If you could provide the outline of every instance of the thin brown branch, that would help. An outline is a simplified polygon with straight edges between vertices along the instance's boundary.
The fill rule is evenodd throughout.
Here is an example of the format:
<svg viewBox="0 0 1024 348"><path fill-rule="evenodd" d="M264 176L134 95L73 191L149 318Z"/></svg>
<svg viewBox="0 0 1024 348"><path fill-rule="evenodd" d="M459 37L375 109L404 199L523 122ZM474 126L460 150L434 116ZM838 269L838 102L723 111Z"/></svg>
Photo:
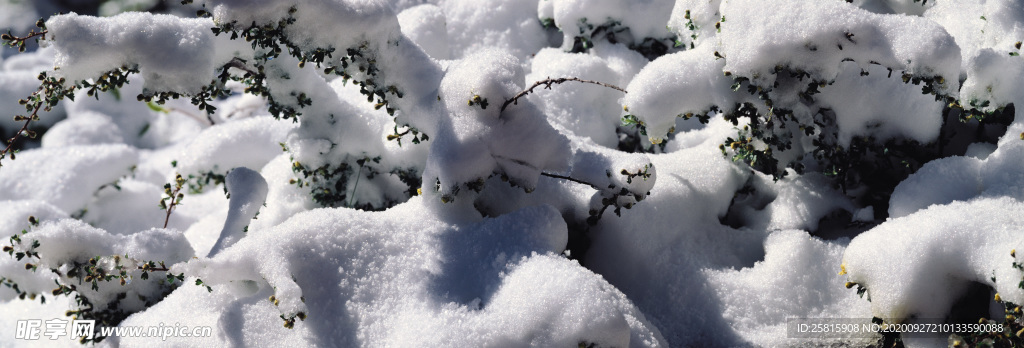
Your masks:
<svg viewBox="0 0 1024 348"><path fill-rule="evenodd" d="M48 34L48 30L44 30L37 32L33 29L28 35L21 37L12 35L9 33L0 35L0 39L6 42L6 44L12 47L18 47L19 52L25 52L25 43L30 39L38 37L41 39L45 39L45 35Z"/></svg>
<svg viewBox="0 0 1024 348"><path fill-rule="evenodd" d="M176 112L190 117L198 121L203 122L208 122L211 126L216 124L212 118L211 114L207 113L205 119L202 117L183 109L171 107L164 107L165 110L167 110L167 113Z"/></svg>
<svg viewBox="0 0 1024 348"><path fill-rule="evenodd" d="M183 187L185 182L181 175L177 173L175 180L173 191L170 184L165 184L165 192L169 197L161 199L160 206L166 208L166 213L163 228L167 228L172 211L180 202L183 198L183 194L180 192ZM169 199L170 203L168 205L165 201Z"/></svg>
<svg viewBox="0 0 1024 348"><path fill-rule="evenodd" d="M8 143L4 150L0 154L0 160L4 159L9 153L14 158L13 152L13 147L17 140L24 134L28 133L30 137L34 137L34 134L27 130L31 122L32 121L38 118L37 114L42 107L43 103L38 103L34 109L31 115L25 118L25 122L21 128L7 141ZM2 166L1 162L0 166Z"/></svg>
<svg viewBox="0 0 1024 348"><path fill-rule="evenodd" d="M170 218L172 212L176 205L177 205L172 196L172 203L168 205L166 212L165 219L163 226L163 228L166 228L169 222L169 216ZM174 194L176 195L180 189L180 188L174 190Z"/></svg>
<svg viewBox="0 0 1024 348"><path fill-rule="evenodd" d="M543 172L541 172L541 175L553 178L566 180L569 181L589 186L594 188L600 191L602 189L594 184L590 183L577 179L567 176L565 176Z"/></svg>
<svg viewBox="0 0 1024 348"><path fill-rule="evenodd" d="M500 110L503 111L511 104L517 104L518 100L532 92L536 88L543 85L547 89L551 89L552 84L559 84L570 81L573 81L598 85L614 89L626 93L628 92L624 89L617 86L601 82L581 79L573 77L567 77L552 79L550 77L544 80L535 82L534 84L525 90L517 94L512 98L504 102Z"/></svg>

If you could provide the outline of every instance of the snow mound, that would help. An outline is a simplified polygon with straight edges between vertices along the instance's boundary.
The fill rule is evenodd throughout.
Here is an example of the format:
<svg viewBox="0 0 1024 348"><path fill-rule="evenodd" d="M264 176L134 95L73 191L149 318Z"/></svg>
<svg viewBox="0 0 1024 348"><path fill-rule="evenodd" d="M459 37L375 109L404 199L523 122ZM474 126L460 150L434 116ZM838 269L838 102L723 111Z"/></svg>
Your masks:
<svg viewBox="0 0 1024 348"><path fill-rule="evenodd" d="M852 239L842 259L849 281L866 287L873 315L898 321L914 316L921 318L945 318L953 303L965 292L969 282L982 283L995 289L1007 302L1024 303L1024 291L1017 287L1023 274L1014 267L1015 259L1011 254L1013 250L1022 248L1019 227L1024 221L1024 204L1013 198L981 198L969 201L958 201L944 205L936 205L909 215L891 220Z"/></svg>
<svg viewBox="0 0 1024 348"><path fill-rule="evenodd" d="M137 149L124 145L97 145L93 146L77 146L28 150L18 154L16 160L5 163L0 173L0 197L10 200L35 199L49 203L68 213L75 213L84 208L93 198L93 194L102 186L116 181L129 173L138 160Z"/></svg>
<svg viewBox="0 0 1024 348"><path fill-rule="evenodd" d="M568 140L551 127L533 104L524 99L502 111L501 104L522 90L523 73L516 58L501 51L484 51L463 59L450 68L441 85L441 98L448 107L450 119L443 122L439 134L434 137L424 175L424 184L432 188L434 181L440 184L435 190L443 196L454 196L465 183L481 182L492 174L505 174L510 181L530 191L534 188L541 172L546 170L558 172L567 169L569 154Z"/></svg>
<svg viewBox="0 0 1024 348"><path fill-rule="evenodd" d="M662 39L671 35L666 28L674 1L666 0L544 0L551 3L552 18L563 33L563 49L571 49L576 34L584 31L582 27L587 24L598 26L610 21L614 21L629 29L634 41L639 42L646 38Z"/></svg>
<svg viewBox="0 0 1024 348"><path fill-rule="evenodd" d="M766 257L751 267L738 270L708 270L709 283L717 290L717 296L723 303L723 317L730 321L731 327L745 339L760 346L804 346L836 341L832 339L817 342L803 338L798 339L787 337L787 318L867 318L871 316L869 304L843 285L843 278L835 271L839 266L847 241L826 242L815 238L802 231L788 230L770 233L764 243ZM870 345L876 343L877 337L845 338L848 344Z"/></svg>
<svg viewBox="0 0 1024 348"><path fill-rule="evenodd" d="M938 85L937 91L946 95L958 96L961 51L952 37L940 25L922 18L873 14L841 1L824 2L805 0L792 1L774 0L741 0L724 2L721 11L726 20L722 25L720 37L722 43L719 51L725 58L724 70L749 78L759 86L772 86L775 75L770 73L779 65L807 72L821 80L832 81L839 73L842 60L850 59L864 66L872 62L897 70L904 70L913 75L945 78ZM772 8L776 15L763 16L764 8Z"/></svg>
<svg viewBox="0 0 1024 348"><path fill-rule="evenodd" d="M691 115L702 115L712 106L730 107L748 95L744 93L734 93L731 89L732 81L724 76L722 72L725 62L714 58L713 49L710 45L704 45L700 48L671 54L660 57L646 66L637 74L626 88L628 92L623 101L628 113L636 116L643 122L652 143L660 143L665 136L673 132L677 117Z"/></svg>
<svg viewBox="0 0 1024 348"><path fill-rule="evenodd" d="M276 120L270 117L254 117L215 125L204 130L180 150L176 158L178 171L184 175L212 172L223 173L235 167L261 168L282 151L281 143L285 142L287 134L295 127L291 122Z"/></svg>
<svg viewBox="0 0 1024 348"><path fill-rule="evenodd" d="M458 226L438 221L420 197L383 212L374 213L340 209L320 209L299 214L270 230L254 231L214 257L176 266L174 270L197 276L214 289L210 294L202 287L184 286L155 306L126 320L125 325L146 325L167 319L165 315L178 311L204 313L190 319L197 325L210 325L222 329L221 335L206 339L208 344L300 341L304 344L389 345L413 344L470 346L521 345L572 345L582 342L621 346L665 346L659 334L620 292L596 275L552 253L562 251L567 240L566 225L554 208L542 206L529 208L496 218ZM294 318L300 311L306 315L304 321L296 321L294 331L281 327L281 320L275 312ZM401 218L410 213L420 217L415 220ZM262 332L257 337L242 332Z"/></svg>
<svg viewBox="0 0 1024 348"><path fill-rule="evenodd" d="M214 25L210 19L187 19L169 15L158 15L136 12L130 12L107 18L102 18L72 14L53 16L47 22L47 28L56 44L57 55L55 64L60 67L58 74L73 82L93 78L105 72L127 66L137 65L146 81L146 88L155 91L185 91L194 93L214 79L215 53L219 45L234 45L226 40L219 42L210 30ZM151 49L157 44L164 48L160 50Z"/></svg>

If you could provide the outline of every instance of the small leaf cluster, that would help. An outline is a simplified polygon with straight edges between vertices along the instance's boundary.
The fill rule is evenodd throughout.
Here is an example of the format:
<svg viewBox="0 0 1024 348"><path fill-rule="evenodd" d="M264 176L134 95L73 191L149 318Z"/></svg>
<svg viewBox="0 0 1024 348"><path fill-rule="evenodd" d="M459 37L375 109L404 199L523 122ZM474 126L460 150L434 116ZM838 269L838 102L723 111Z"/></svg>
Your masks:
<svg viewBox="0 0 1024 348"><path fill-rule="evenodd" d="M67 311L66 315L78 319L90 319L97 320L97 325L108 326L115 326L131 314L122 307L122 301L127 300L128 290L118 292L115 301L111 301L105 308L97 308L90 299L90 295L78 288L83 282L90 285L88 289L93 292L117 291L109 287L101 288L101 283L114 282L123 287L137 281L151 281L159 284L155 293L147 295L137 294L137 299L149 307L160 301L181 284L184 279L184 274L171 274L163 261L141 261L132 259L127 256L115 255L111 256L96 256L84 261L73 260L58 268L50 269L60 277L55 281L56 287L50 292L55 296L75 296L76 309ZM155 272L165 272L164 276L155 278L150 275ZM104 338L97 336L96 342ZM135 280L136 275L139 280Z"/></svg>
<svg viewBox="0 0 1024 348"><path fill-rule="evenodd" d="M600 219L608 208L614 206L613 212L618 216L621 216L621 208L630 209L637 203L645 199L651 192L635 192L626 187L617 185L612 178L614 174L610 170L605 172L609 183L607 187L597 187L600 198L600 208L592 207L588 213L587 224L592 226L597 224ZM627 184L632 184L634 179L647 180L653 175L648 172L653 168L653 164L646 164L643 168L639 169L635 172L631 172L626 169L621 169L618 174L626 177ZM627 198L623 204L621 198Z"/></svg>
<svg viewBox="0 0 1024 348"><path fill-rule="evenodd" d="M290 329L294 328L295 320L297 318L303 322L307 316L304 312L300 311L293 314L281 314L280 317L284 322L283 327ZM274 295L272 295L267 299L276 306L280 306L280 300ZM300 297L301 302L305 302L304 297Z"/></svg>
<svg viewBox="0 0 1024 348"><path fill-rule="evenodd" d="M285 53L298 59L300 69L312 64L326 75L334 75L358 85L362 94L379 110L383 109L394 117L397 108L392 104L392 98L403 98L404 94L398 86L381 83L383 77L376 60L376 53L366 41L355 46L340 50L334 47L302 47L287 36L287 28L296 22L297 8L291 7L285 16L275 22L242 24L235 22L221 22L213 31L215 35L226 34L232 39L244 38L257 53L255 62L249 62L237 58L224 67L221 77L222 82L229 77L246 85L246 92L265 97L269 105L268 109L275 117L297 121L303 109L315 102L303 93L291 93L295 100L276 100L265 85L267 77L264 66L271 60ZM381 158L363 154L365 159L346 161L346 163L325 165L318 168L309 168L297 162L293 166L294 171L302 175L302 179L293 180L294 184L311 189L312 199L322 206L342 206L346 204L364 209L386 209L352 201L350 191L356 188L348 188L349 178L356 172L355 165L360 166L359 175L371 179L385 171L373 166L364 166L366 159L378 164ZM398 123L396 118L394 133L387 136L387 140L402 141L404 136L412 135L412 143L418 144L429 139L428 135L412 127ZM245 72L241 77L234 77L226 72L231 68L239 69ZM398 175L408 171L396 169L389 172ZM399 127L405 127L405 131L399 132Z"/></svg>
<svg viewBox="0 0 1024 348"><path fill-rule="evenodd" d="M393 169L389 171L379 166L382 156L371 157L364 153L362 157L350 157L338 165L325 165L315 168L311 168L293 159L292 170L302 177L290 180L290 184L309 188L312 200L323 207L347 207L365 210L382 210L397 204L414 195L414 188L419 186L419 180L415 171L406 169ZM366 202L355 201L355 193L361 180L371 180L384 173L396 176L411 188L406 191L407 197L399 197L387 198L384 203L379 206ZM353 182L350 188L349 181Z"/></svg>
<svg viewBox="0 0 1024 348"><path fill-rule="evenodd" d="M63 77L59 78L48 75L45 71L37 75L41 83L40 87L27 98L19 100L19 104L22 105L29 114L28 116L20 115L15 116L14 121L19 122L24 121L23 127L17 131L13 137L7 140L7 146L0 153L0 161L9 154L12 160L16 159L16 150L13 148L16 142L22 135L32 138L37 136L36 132L28 128L31 122L40 120L38 114L41 111L49 112L62 100L66 98L74 100L74 91L78 86L65 87L65 80Z"/></svg>
<svg viewBox="0 0 1024 348"><path fill-rule="evenodd" d="M765 86L756 83L746 76L739 76L724 70L724 75L733 79L732 91L743 92L756 97L761 106L756 105L752 102L737 103L731 111L722 112L722 117L738 126L740 116L749 119L748 125L738 129L737 137L730 137L719 147L726 156L732 155L733 160L745 162L756 170L772 175L776 180L786 175L785 167L793 168L797 173L803 173L803 164L798 160L782 164L774 155L793 148L794 143L809 137L815 147L812 152L816 160L836 177L845 178L847 169L860 164L848 160L877 157L862 154L850 155L852 149L845 149L838 145L836 115L834 111L827 108L819 108L813 116L813 123L802 122L796 118L789 105L777 105L771 95L784 84L797 86L796 95L801 104L814 105L821 90L835 82L819 79L814 73L790 66L778 65L769 72L776 76L772 85ZM954 97L940 92L940 87L946 83L942 76L919 76L904 72L901 76L903 83L921 85L923 94L930 94L940 101L953 101ZM707 114L721 112L717 105L697 114L703 124L707 122ZM845 33L846 41L856 44L853 33ZM716 59L727 59L719 53L715 52ZM870 149L863 146L853 152ZM680 117L689 118L694 114L687 114ZM817 49L811 45L807 48L813 51ZM867 71L862 71L861 76L868 75ZM891 67L888 76L892 77ZM869 64L879 64L873 61Z"/></svg>
<svg viewBox="0 0 1024 348"><path fill-rule="evenodd" d="M164 184L164 193L165 197L161 198L159 205L160 209L170 211L184 199L184 194L180 192L186 182L180 174L176 174L175 180L174 184L168 183Z"/></svg>
<svg viewBox="0 0 1024 348"><path fill-rule="evenodd" d="M425 133L420 132L414 127L403 127L406 129L399 133L399 127L396 122L393 131L393 133L388 135L386 139L389 141L396 141L401 148L402 144L402 138L407 135L412 135L412 140L410 141L414 144L419 144L424 141L429 141L429 136Z"/></svg>
<svg viewBox="0 0 1024 348"><path fill-rule="evenodd" d="M485 110L489 104L488 103L487 99L475 94L473 97L468 100L467 105L472 106L479 106L480 108Z"/></svg>
<svg viewBox="0 0 1024 348"><path fill-rule="evenodd" d="M199 194L204 192L208 187L222 185L226 179L226 175L218 172L216 165L213 170L201 171L197 173L184 176L185 182L183 187L187 186L189 194ZM172 160L172 166L176 167L177 162ZM226 187L224 187L225 193L227 195ZM165 187L165 195L167 187L168 183ZM231 198L229 194L227 198Z"/></svg>
<svg viewBox="0 0 1024 348"><path fill-rule="evenodd" d="M999 332L980 331L962 335L951 334L949 339L951 347L1019 347L1024 346L1024 322L1022 318L1024 314L1020 305L1005 300L997 293L994 297L995 302L1003 308L1004 316L1001 322L995 319L989 319L983 318L979 319L979 324L1003 324L1003 330ZM1011 249L1010 255L1014 260L1012 267L1024 273L1024 262L1016 262L1016 251ZM1018 284L1018 288L1024 290L1024 276Z"/></svg>
<svg viewBox="0 0 1024 348"><path fill-rule="evenodd" d="M8 240L11 245L6 245L1 249L19 262L26 257L40 259L39 253L35 251L40 245L39 240L33 240L28 248L24 249L18 248L22 242L21 236L27 234L29 230L23 229L20 233L12 236ZM4 277L0 277L0 284L11 289L17 294L19 299L23 300L27 299L34 300L38 295L21 290L18 285L14 280ZM39 222L33 215L29 217L30 226L37 226ZM26 263L25 269L35 271L38 267L36 264ZM45 303L45 295L41 299L42 303Z"/></svg>
<svg viewBox="0 0 1024 348"><path fill-rule="evenodd" d="M139 69L137 65L128 66L124 65L119 68L108 71L102 74L99 78L77 82L77 86L86 91L87 96L92 97L98 100L100 92L115 91L128 83L128 75L139 73Z"/></svg>
<svg viewBox="0 0 1024 348"><path fill-rule="evenodd" d="M621 122L623 126L632 128L636 128L641 135L647 136L646 124L636 116L631 114L627 114L622 117Z"/></svg>
<svg viewBox="0 0 1024 348"><path fill-rule="evenodd" d="M97 256L86 259L74 259L61 261L61 265L48 269L58 277L54 280L56 287L49 293L54 296L74 296L75 308L64 313L74 319L97 320L97 326L116 326L131 314L121 306L121 302L127 298L127 290L118 292L115 300L100 308L94 305L90 297L98 293L112 291L116 288L102 286L101 283L115 282L123 287L130 284L137 273L142 281L148 281L152 272L167 272L164 277L151 280L158 283L157 292L148 295L138 294L138 299L148 307L158 302L178 286L184 278L183 274L171 274L163 261L138 261L125 256L116 255L112 256ZM44 257L37 251L41 244L38 240L24 238L31 233L28 229L9 238L10 245L3 246L3 251L20 261L25 258L36 259L36 263L26 263L25 269L35 272L40 271L39 266ZM12 289L18 294L19 298L33 300L38 296L44 304L46 297L40 294L32 294L20 289L16 283L8 278L0 277L0 284ZM39 225L39 220L31 215L28 220L31 228ZM99 342L104 338L95 335L94 342ZM87 288L78 288L83 284L88 284Z"/></svg>
<svg viewBox="0 0 1024 348"><path fill-rule="evenodd" d="M166 228L169 222L169 218L175 207L179 205L184 198L184 194L180 192L184 186L186 182L184 178L179 174L176 175L173 185L167 182L164 186L164 196L159 202L159 208L166 211L164 224L162 228Z"/></svg>
<svg viewBox="0 0 1024 348"><path fill-rule="evenodd" d="M575 53L587 52L594 47L594 41L605 40L611 43L621 43L644 56L647 60L652 60L667 53L676 46L677 41L672 38L655 38L647 37L639 39L635 38L628 27L622 25L621 21L609 17L603 24L596 25L590 22L585 17L579 19L576 24L579 33L573 39L573 45L568 52Z"/></svg>
<svg viewBox="0 0 1024 348"><path fill-rule="evenodd" d="M34 25L41 30L37 32L34 28L26 36L20 37L12 35L10 31L4 34L0 35L0 38L3 42L3 46L16 47L19 52L26 52L26 42L34 38L37 44L39 40L44 40L48 32L45 25L45 21L43 19L39 19Z"/></svg>
<svg viewBox="0 0 1024 348"><path fill-rule="evenodd" d="M1002 114L1006 106L1004 105L994 108L989 108L991 102L987 100L970 99L968 102L968 107L963 106L960 101L951 102L948 106L951 108L960 110L960 121L965 123L974 120L981 122L983 122L992 116Z"/></svg>
<svg viewBox="0 0 1024 348"><path fill-rule="evenodd" d="M697 30L698 32L699 28L693 21L691 17L691 11L687 9L684 14L684 18L687 22L683 26L692 32L690 36L691 40L689 49L694 49L694 42L698 37ZM682 45L682 42L677 40L675 46L679 46Z"/></svg>

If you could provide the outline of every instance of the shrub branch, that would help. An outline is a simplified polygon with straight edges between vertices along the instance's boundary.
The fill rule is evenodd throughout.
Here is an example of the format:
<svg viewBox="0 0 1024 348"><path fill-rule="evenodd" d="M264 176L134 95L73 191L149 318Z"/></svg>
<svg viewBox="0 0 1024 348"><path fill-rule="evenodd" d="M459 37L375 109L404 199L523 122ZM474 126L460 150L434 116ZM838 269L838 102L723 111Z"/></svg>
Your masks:
<svg viewBox="0 0 1024 348"><path fill-rule="evenodd" d="M594 184L577 179L568 176L564 176L556 174L541 172L541 175L553 178L565 180L581 184L586 185L598 190L602 189Z"/></svg>
<svg viewBox="0 0 1024 348"><path fill-rule="evenodd" d="M27 117L21 116L15 118L19 120L24 119L25 122L22 126L7 142L8 143L4 150L0 154L0 159L5 158L9 153L12 159L14 159L13 147L16 141L20 138L22 134L26 134L33 139L35 136L34 132L28 130L31 121L38 119L37 114L44 104L40 103L35 106L31 115Z"/></svg>
<svg viewBox="0 0 1024 348"><path fill-rule="evenodd" d="M179 191L184 187L185 181L181 175L177 174L175 179L175 183L173 186L169 183L164 185L166 197L162 198L159 204L160 208L166 210L165 220L163 225L163 229L167 227L171 214L175 207L178 206L185 195Z"/></svg>
<svg viewBox="0 0 1024 348"><path fill-rule="evenodd" d="M624 93L628 92L624 89L617 86L601 82L581 79L573 77L567 77L552 79L550 77L544 80L535 82L535 83L525 90L517 94L512 98L504 102L500 110L503 111L511 104L517 104L518 100L532 92L536 88L543 85L545 89L551 89L552 84L559 84L570 81L593 84L606 87L611 88Z"/></svg>
<svg viewBox="0 0 1024 348"><path fill-rule="evenodd" d="M45 39L48 32L48 30L42 30L37 33L34 29L26 35L22 37L12 35L9 32L0 36L0 40L4 41L4 44L18 48L19 52L25 52L26 48L26 42L31 39L36 38L41 39ZM39 28L44 28L44 24L41 20L36 23Z"/></svg>

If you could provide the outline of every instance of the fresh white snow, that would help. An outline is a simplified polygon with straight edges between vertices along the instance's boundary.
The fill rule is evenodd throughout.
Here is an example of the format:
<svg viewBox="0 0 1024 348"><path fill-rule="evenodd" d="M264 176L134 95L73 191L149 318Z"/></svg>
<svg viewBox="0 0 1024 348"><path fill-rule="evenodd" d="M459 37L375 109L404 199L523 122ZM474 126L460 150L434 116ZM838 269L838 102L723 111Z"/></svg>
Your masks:
<svg viewBox="0 0 1024 348"><path fill-rule="evenodd" d="M212 337L169 337L159 343L179 346L597 346L597 347L777 346L876 344L880 336L790 338L786 321L793 318L915 320L947 317L973 284L991 288L986 298L1024 304L1024 3L1017 0L203 0L167 13L122 12L154 1L111 1L96 10L107 17L55 14L45 21L49 32L40 49L0 55L0 127L6 140L22 125L8 116L25 113L18 100L33 94L43 71L66 79L66 85L94 80L114 68L138 68L118 91L89 96L83 92L42 114L32 127L44 134L0 163L0 345L79 346L67 337L33 342L13 337L18 320L65 318L75 296L52 296L58 284L78 284L76 292L97 308L116 303L127 316L120 326L188 325L212 327ZM885 156L900 156L890 141L915 141L932 158L884 193L866 183L840 184L818 163L822 151L876 145ZM244 93L245 82L214 84L231 92L207 115L186 97L157 106L135 98L162 92L199 93L224 71L243 81L246 70L265 72L266 97ZM280 33L296 49L334 50L317 65L209 29L231 23L270 28L294 18ZM775 121L765 135L792 142L774 154L786 176L778 179L736 160L738 135ZM0 27L25 34L34 18L60 5L46 0L38 8L0 1ZM68 271L93 261L109 273L126 266L125 283L81 281ZM958 124L956 107L1010 118ZM503 104L538 81L576 78L623 88L573 81L541 85L503 109ZM170 213L158 203L183 179L183 199ZM101 345L149 346L155 339L107 337ZM287 108L300 115L276 120L269 109ZM913 348L947 343L913 339L904 342ZM189 17L201 4L213 15ZM759 151L767 148L764 138L748 140ZM589 39L582 52L571 52L577 40ZM982 308L990 317L1003 321L1003 312Z"/></svg>

